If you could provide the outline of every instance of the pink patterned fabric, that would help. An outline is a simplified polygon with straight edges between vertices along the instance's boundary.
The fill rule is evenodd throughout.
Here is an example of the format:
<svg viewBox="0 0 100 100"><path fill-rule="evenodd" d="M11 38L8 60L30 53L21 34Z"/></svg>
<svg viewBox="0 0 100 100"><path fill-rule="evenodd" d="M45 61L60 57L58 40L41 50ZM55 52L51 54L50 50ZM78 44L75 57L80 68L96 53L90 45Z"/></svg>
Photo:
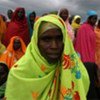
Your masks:
<svg viewBox="0 0 100 100"><path fill-rule="evenodd" d="M74 33L72 28L67 19L66 22L65 22L68 33L72 41L74 41L74 37L75 39L74 34Z"/></svg>

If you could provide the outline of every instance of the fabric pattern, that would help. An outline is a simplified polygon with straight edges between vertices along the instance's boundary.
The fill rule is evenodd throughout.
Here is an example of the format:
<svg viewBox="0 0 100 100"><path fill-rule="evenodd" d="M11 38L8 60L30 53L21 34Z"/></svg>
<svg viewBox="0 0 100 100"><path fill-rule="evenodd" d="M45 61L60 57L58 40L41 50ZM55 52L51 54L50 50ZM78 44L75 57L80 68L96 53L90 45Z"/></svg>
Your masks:
<svg viewBox="0 0 100 100"><path fill-rule="evenodd" d="M8 79L7 86L6 90L5 97L7 100L86 100L86 95L88 91L89 85L89 78L86 70L81 61L74 50L72 43L69 36L68 36L66 27L64 23L60 17L55 15L49 15L39 18L35 24L33 36L24 56L24 57L17 62L10 71L10 73ZM39 25L40 25L42 21L44 21L52 23L58 26L62 30L64 46L64 49L62 57L62 61L55 64L49 64L40 53L37 45L38 39L38 33Z"/></svg>

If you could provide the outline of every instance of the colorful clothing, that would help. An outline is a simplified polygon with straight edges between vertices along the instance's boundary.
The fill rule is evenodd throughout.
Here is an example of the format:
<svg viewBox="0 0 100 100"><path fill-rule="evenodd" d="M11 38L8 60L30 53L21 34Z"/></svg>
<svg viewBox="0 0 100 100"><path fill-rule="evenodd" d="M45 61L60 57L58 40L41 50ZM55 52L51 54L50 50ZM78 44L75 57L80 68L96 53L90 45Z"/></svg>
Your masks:
<svg viewBox="0 0 100 100"><path fill-rule="evenodd" d="M87 23L85 23L79 28L75 42L75 49L81 56L81 60L84 62L95 62L95 37L94 28L86 22Z"/></svg>
<svg viewBox="0 0 100 100"><path fill-rule="evenodd" d="M3 54L6 49L6 48L0 41L0 56Z"/></svg>
<svg viewBox="0 0 100 100"><path fill-rule="evenodd" d="M4 37L4 34L6 30L6 24L3 20L2 16L0 16L0 41L2 41Z"/></svg>
<svg viewBox="0 0 100 100"><path fill-rule="evenodd" d="M68 15L68 19L67 17L65 22L68 34L72 41L74 41L75 36L74 38L74 32L69 22L69 13ZM65 8L63 9L63 8L58 11L58 13L59 17L60 15L60 14L63 10L67 10Z"/></svg>
<svg viewBox="0 0 100 100"><path fill-rule="evenodd" d="M30 18L30 14L33 12L27 12L27 18L29 30L30 35L30 39L31 39L33 31L32 26L31 28Z"/></svg>
<svg viewBox="0 0 100 100"><path fill-rule="evenodd" d="M72 24L71 25L73 29L74 30L79 29L80 25L81 24L78 24L74 21L76 21L76 19L80 18L81 20L81 17L77 15L75 15L73 21L72 19Z"/></svg>
<svg viewBox="0 0 100 100"><path fill-rule="evenodd" d="M7 48L7 49L2 55L0 59L0 61L1 61L5 62L8 66L9 70L12 66L13 65L24 55L26 48L25 44L21 38L17 36L13 36L15 37L12 37L10 43ZM13 43L16 38L19 38L21 43L21 48L19 50L15 51L13 48Z"/></svg>
<svg viewBox="0 0 100 100"><path fill-rule="evenodd" d="M68 21L64 22L66 23L67 30L70 37L73 42L75 38L73 29L72 28Z"/></svg>
<svg viewBox="0 0 100 100"><path fill-rule="evenodd" d="M96 27L95 29L96 37L96 57L95 55L96 59L96 63L100 69L100 28Z"/></svg>
<svg viewBox="0 0 100 100"><path fill-rule="evenodd" d="M72 43L67 33L67 31L66 27L64 23L60 17L55 15L49 15L39 18L35 24L34 29L34 31L30 44L29 44L25 54L12 68L9 75L7 85L5 96L6 99L7 97L7 100L66 100L86 100L86 96L89 88L89 78L86 70L81 61L74 50ZM55 64L51 64L47 62L47 61L40 53L37 45L38 41L38 34L40 23L44 21L49 22L54 24L58 26L61 30L63 35L64 49L62 56L62 60ZM24 88L23 86L24 84ZM14 85L14 89L13 87Z"/></svg>
<svg viewBox="0 0 100 100"><path fill-rule="evenodd" d="M20 36L22 38L26 45L28 45L29 41L30 41L29 32L27 20L25 15L25 11L24 8L17 8L14 12L12 18L12 19L7 28L7 30L5 34L5 37L3 41L4 45L7 47L9 43L9 40L14 36ZM18 14L19 10L21 10L22 9L24 13L24 15L23 19L19 19Z"/></svg>

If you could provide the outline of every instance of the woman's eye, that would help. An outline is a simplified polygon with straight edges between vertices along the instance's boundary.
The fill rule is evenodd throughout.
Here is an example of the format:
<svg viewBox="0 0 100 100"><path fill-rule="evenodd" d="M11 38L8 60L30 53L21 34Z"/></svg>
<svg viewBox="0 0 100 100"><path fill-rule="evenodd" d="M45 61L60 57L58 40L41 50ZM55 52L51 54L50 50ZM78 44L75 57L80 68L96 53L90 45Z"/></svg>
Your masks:
<svg viewBox="0 0 100 100"><path fill-rule="evenodd" d="M42 37L41 39L46 42L48 42L52 39L49 37Z"/></svg>
<svg viewBox="0 0 100 100"><path fill-rule="evenodd" d="M63 39L63 37L62 36L58 36L56 39L59 41L62 41Z"/></svg>

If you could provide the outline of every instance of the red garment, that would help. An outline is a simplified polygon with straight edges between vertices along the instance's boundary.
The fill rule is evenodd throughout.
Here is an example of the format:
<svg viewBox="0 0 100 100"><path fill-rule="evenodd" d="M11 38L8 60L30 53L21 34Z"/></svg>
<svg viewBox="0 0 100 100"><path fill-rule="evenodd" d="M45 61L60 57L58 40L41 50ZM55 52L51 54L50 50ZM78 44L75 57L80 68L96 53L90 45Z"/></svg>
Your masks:
<svg viewBox="0 0 100 100"><path fill-rule="evenodd" d="M4 41L2 42L6 45L4 46L8 46L9 42L11 38L11 37L16 36L20 36L22 38L26 45L28 45L28 44L30 40L29 36L29 32L27 20L25 16L25 12L24 8L17 8L13 14L11 22L10 22L6 32L5 35ZM23 19L19 19L18 14L19 10L23 10L24 14L24 15Z"/></svg>
<svg viewBox="0 0 100 100"><path fill-rule="evenodd" d="M96 49L95 35L94 28L90 25L88 23L84 23L83 26L82 24L78 31L75 42L75 50L80 54L81 58L82 61L85 62L93 62L94 64L95 60L95 47Z"/></svg>

